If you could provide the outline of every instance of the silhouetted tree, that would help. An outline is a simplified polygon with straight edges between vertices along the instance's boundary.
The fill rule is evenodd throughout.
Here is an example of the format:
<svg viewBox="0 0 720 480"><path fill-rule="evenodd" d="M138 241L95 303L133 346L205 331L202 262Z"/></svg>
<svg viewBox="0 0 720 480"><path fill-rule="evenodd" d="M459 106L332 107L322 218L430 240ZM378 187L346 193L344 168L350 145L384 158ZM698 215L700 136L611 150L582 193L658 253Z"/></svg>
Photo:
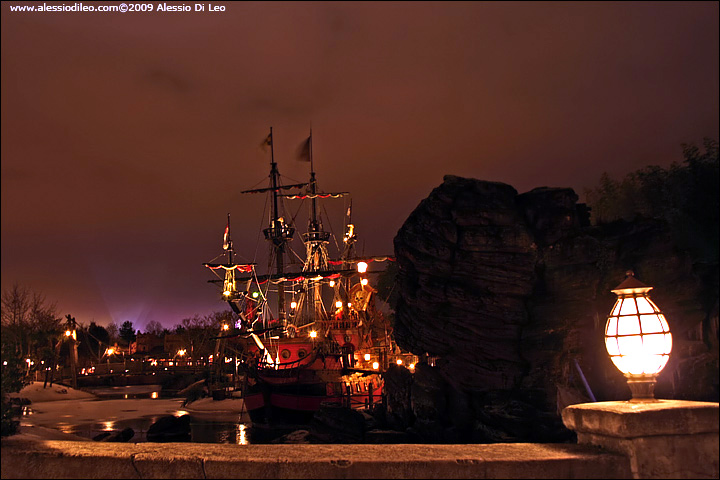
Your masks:
<svg viewBox="0 0 720 480"><path fill-rule="evenodd" d="M145 333L152 334L154 334L158 336L162 336L164 331L164 327L157 321L156 320L152 320L147 323L145 330Z"/></svg>
<svg viewBox="0 0 720 480"><path fill-rule="evenodd" d="M124 341L129 345L131 343L135 341L136 337L135 331L132 321L127 320L120 326L119 333L120 338Z"/></svg>
<svg viewBox="0 0 720 480"><path fill-rule="evenodd" d="M92 352L100 359L103 355L110 344L110 339L107 331L104 327L97 325L93 320L87 328L88 338L88 344Z"/></svg>
<svg viewBox="0 0 720 480"><path fill-rule="evenodd" d="M14 419L14 413L8 394L18 392L28 383L24 374L26 367L23 356L20 355L17 344L3 334L0 338L1 347L0 360L2 362L1 385L0 424L0 436L5 437L16 433L20 422Z"/></svg>
<svg viewBox="0 0 720 480"><path fill-rule="evenodd" d="M15 283L9 290L3 291L1 301L2 334L8 341L15 343L21 356L34 360L38 359L38 349L45 347L45 340L57 333L61 320L57 314L57 308L55 303L48 303L43 295L36 292L31 292L28 288Z"/></svg>
<svg viewBox="0 0 720 480"><path fill-rule="evenodd" d="M118 325L114 322L110 322L107 327L104 328L108 331L109 339L109 343L112 344L118 342L121 337L120 332Z"/></svg>
<svg viewBox="0 0 720 480"><path fill-rule="evenodd" d="M704 152L694 145L683 144L683 164L674 163L667 169L657 166L649 166L629 174L620 181L613 180L605 172L601 177L599 187L586 189L587 202L591 207L595 224L601 224L619 220L632 220L638 217L658 218L666 221L672 228L679 245L691 251L696 261L717 265L719 240L718 233L720 205L720 172L718 158L718 141L710 139L704 139Z"/></svg>

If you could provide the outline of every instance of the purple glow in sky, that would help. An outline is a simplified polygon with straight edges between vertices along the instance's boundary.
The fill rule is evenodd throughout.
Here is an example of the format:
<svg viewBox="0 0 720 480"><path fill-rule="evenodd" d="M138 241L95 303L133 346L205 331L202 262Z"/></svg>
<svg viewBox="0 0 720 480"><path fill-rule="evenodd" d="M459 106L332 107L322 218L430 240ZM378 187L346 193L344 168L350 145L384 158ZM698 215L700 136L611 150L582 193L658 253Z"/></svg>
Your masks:
<svg viewBox="0 0 720 480"><path fill-rule="evenodd" d="M11 5L42 5L43 2L2 2L2 289L18 281L58 302L60 314L72 313L81 323L131 320L141 330L150 319L171 327L187 316L225 309L202 264L220 253L227 212L231 213L236 249L254 253L263 200L238 193L268 179L269 156L257 147L273 126L279 172L293 180L305 181L308 167L293 156L312 125L318 185L326 191L350 191L353 195L353 219L367 254L392 254L392 238L412 210L448 174L509 183L521 192L540 186L573 187L582 198L583 188L594 186L605 171L616 177L650 164L666 166L682 159L680 144L718 137L718 2L446 2L354 3L316 2L224 3L226 12L11 12Z"/></svg>

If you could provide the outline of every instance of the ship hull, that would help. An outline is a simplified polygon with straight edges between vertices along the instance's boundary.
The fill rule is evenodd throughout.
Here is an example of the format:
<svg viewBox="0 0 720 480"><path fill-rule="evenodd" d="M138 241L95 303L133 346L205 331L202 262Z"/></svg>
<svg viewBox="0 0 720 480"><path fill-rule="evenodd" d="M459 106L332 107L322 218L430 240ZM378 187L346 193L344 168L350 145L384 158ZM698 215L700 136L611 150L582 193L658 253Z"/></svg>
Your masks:
<svg viewBox="0 0 720 480"><path fill-rule="evenodd" d="M276 383L260 380L254 385L247 388L245 395L245 405L253 423L274 424L308 424L324 403L355 408L365 408L381 401L382 389L382 381L379 375L372 375L368 377L350 378L346 375L342 376L339 371L337 377L346 379L333 382L325 382L312 384L290 383Z"/></svg>

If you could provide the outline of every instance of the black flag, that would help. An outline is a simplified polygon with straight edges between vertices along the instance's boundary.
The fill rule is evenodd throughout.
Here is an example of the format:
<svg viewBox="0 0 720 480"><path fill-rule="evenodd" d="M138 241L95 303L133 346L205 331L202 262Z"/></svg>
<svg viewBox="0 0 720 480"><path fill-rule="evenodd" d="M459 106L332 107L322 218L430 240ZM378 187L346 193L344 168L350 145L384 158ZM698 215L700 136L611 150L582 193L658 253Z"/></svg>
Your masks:
<svg viewBox="0 0 720 480"><path fill-rule="evenodd" d="M311 136L309 136L299 147L297 151L297 159L301 161L310 162L311 160Z"/></svg>

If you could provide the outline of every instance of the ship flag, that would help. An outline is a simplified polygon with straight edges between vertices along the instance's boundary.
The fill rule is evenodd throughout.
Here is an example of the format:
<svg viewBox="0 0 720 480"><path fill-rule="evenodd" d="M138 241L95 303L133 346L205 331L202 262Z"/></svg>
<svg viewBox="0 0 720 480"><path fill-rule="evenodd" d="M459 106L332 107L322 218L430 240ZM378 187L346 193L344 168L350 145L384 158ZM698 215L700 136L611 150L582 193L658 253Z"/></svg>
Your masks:
<svg viewBox="0 0 720 480"><path fill-rule="evenodd" d="M267 151L267 147L270 146L272 146L272 130L268 135L263 141L260 146L262 147L264 151Z"/></svg>
<svg viewBox="0 0 720 480"><path fill-rule="evenodd" d="M223 237L223 249L228 251L230 239L229 238L229 213L226 228Z"/></svg>
<svg viewBox="0 0 720 480"><path fill-rule="evenodd" d="M301 161L307 162L311 162L311 142L312 136L310 135L299 147L297 151L297 159Z"/></svg>

